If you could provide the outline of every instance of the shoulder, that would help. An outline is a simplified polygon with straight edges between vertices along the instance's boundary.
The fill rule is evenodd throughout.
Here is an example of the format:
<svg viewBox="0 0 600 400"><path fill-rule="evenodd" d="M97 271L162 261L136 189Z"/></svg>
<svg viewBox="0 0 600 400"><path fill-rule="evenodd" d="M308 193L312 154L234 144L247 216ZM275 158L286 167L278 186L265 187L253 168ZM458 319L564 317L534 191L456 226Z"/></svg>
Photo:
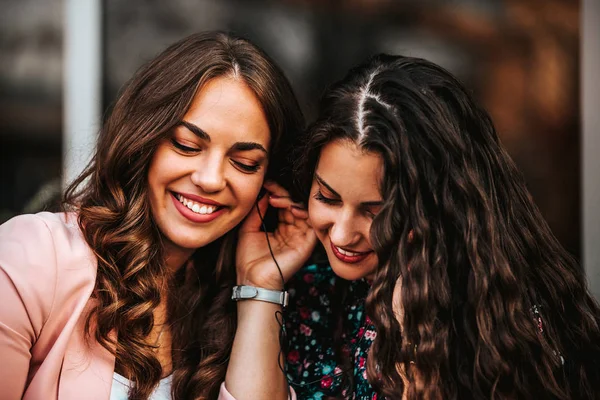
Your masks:
<svg viewBox="0 0 600 400"><path fill-rule="evenodd" d="M323 295L328 296L332 293L337 278L331 268L328 264L311 264L305 266L289 280L288 287L291 298L298 300L307 297L319 297Z"/></svg>
<svg viewBox="0 0 600 400"><path fill-rule="evenodd" d="M327 329L331 312L331 299L334 294L335 284L337 278L328 264L312 264L304 266L288 283L288 291L290 295L289 309L287 315L287 321L289 326L300 326Z"/></svg>
<svg viewBox="0 0 600 400"><path fill-rule="evenodd" d="M291 285L305 284L312 285L333 285L335 282L337 277L329 265L325 263L321 264L309 264L304 266L294 275L290 281Z"/></svg>
<svg viewBox="0 0 600 400"><path fill-rule="evenodd" d="M95 278L95 269L89 267L95 265L93 254L84 239L78 226L76 214L52 213L44 212L36 214L21 215L11 219L0 226L0 286L4 289L0 299L12 303L19 302L30 312L37 315L37 322L43 324L50 313L57 297L63 297L60 293L67 295L84 286L93 285Z"/></svg>
<svg viewBox="0 0 600 400"><path fill-rule="evenodd" d="M15 216L4 223L0 225L0 235L6 239L11 237L20 238L26 237L31 234L36 235L35 238L48 239L50 234L63 234L76 228L78 231L77 222L77 215L73 213L59 213L41 212L36 214L26 214Z"/></svg>
<svg viewBox="0 0 600 400"><path fill-rule="evenodd" d="M42 265L55 265L56 252L55 237L60 236L61 224L55 214L45 213L29 214L17 216L0 225L0 264L6 272L25 273Z"/></svg>
<svg viewBox="0 0 600 400"><path fill-rule="evenodd" d="M19 215L0 225L0 260L18 262L20 269L36 268L43 265L45 270L50 266L57 266L58 262L64 262L65 256L74 257L88 256L90 252L77 223L77 216L72 213L55 213L44 212L36 214Z"/></svg>

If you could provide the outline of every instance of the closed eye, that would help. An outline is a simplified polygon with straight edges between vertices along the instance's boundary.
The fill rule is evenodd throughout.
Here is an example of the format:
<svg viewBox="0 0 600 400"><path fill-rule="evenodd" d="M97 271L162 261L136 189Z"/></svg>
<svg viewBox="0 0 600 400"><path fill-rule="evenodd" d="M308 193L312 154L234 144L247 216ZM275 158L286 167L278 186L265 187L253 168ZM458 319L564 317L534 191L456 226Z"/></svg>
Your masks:
<svg viewBox="0 0 600 400"><path fill-rule="evenodd" d="M365 208L364 210L364 214L370 218L373 219L377 214L377 213L368 208Z"/></svg>
<svg viewBox="0 0 600 400"><path fill-rule="evenodd" d="M313 195L313 198L325 204L332 205L339 204L340 200L327 197L324 196L320 190L316 190L318 191Z"/></svg>
<svg viewBox="0 0 600 400"><path fill-rule="evenodd" d="M260 168L260 164L254 164L252 165L243 163L232 159L231 161L234 166L242 171L242 172L247 173L253 173L257 172Z"/></svg>
<svg viewBox="0 0 600 400"><path fill-rule="evenodd" d="M200 149L191 147L184 145L175 139L173 137L171 140L172 145L177 149L182 152L190 154L194 154L199 152L201 151Z"/></svg>

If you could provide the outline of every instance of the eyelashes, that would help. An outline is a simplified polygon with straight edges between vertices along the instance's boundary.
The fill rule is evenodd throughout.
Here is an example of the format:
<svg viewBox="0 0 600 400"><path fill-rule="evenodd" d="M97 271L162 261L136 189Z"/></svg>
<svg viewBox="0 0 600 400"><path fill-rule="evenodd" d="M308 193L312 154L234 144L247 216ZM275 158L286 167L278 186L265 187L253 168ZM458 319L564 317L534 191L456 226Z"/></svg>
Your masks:
<svg viewBox="0 0 600 400"><path fill-rule="evenodd" d="M317 189L316 193L313 196L314 199L327 205L338 205L342 202L341 201L337 199L331 198L324 196L320 190L321 189ZM363 214L372 220L376 215L377 214L368 208L364 208L362 211Z"/></svg>
<svg viewBox="0 0 600 400"><path fill-rule="evenodd" d="M185 153L196 153L200 152L200 149L195 148L183 145L183 144L172 138L171 141L172 145L177 149Z"/></svg>
<svg viewBox="0 0 600 400"><path fill-rule="evenodd" d="M231 160L232 165L242 172L245 173L257 173L260 169L260 164L248 164L232 159ZM200 153L202 149L195 148L184 145L176 140L177 139L172 138L171 141L172 145L179 151L187 155L192 155Z"/></svg>
<svg viewBox="0 0 600 400"><path fill-rule="evenodd" d="M330 205L336 204L340 201L339 200L330 198L324 196L320 190L317 190L313 197L318 201L322 202L322 203Z"/></svg>
<svg viewBox="0 0 600 400"><path fill-rule="evenodd" d="M242 172L251 173L257 172L260 168L260 164L251 165L245 164L238 161L232 159L231 161L233 165L242 170Z"/></svg>

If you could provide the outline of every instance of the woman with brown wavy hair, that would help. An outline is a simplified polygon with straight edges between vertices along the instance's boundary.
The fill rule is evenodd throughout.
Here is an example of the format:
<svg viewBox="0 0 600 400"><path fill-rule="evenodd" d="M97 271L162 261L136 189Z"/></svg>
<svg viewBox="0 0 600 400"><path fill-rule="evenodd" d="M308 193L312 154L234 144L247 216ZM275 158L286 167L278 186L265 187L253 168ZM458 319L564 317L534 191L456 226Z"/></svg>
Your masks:
<svg viewBox="0 0 600 400"><path fill-rule="evenodd" d="M490 118L454 76L427 60L398 56L380 55L352 70L323 96L318 119L309 130L297 173L308 204L309 222L323 246L328 262L306 266L289 281L290 307L287 317L287 377L299 398L416 399L600 399L600 309L587 290L582 270L555 238L531 198L520 173L500 143Z"/></svg>
<svg viewBox="0 0 600 400"><path fill-rule="evenodd" d="M261 253L250 249L236 258L235 244L252 242L259 229L254 214L240 232L240 224L254 207L263 184L271 194L285 189L273 182L289 182L288 154L292 140L303 127L303 118L288 80L272 60L251 42L222 33L211 32L193 35L178 42L141 68L124 88L100 132L95 156L86 171L69 187L65 195L66 213L17 216L0 227L0 399L117 399L217 399L231 356L232 376L241 377L236 360L248 350L244 345L232 351L238 316L230 299L236 280L236 265L243 270L259 264ZM275 232L284 241L273 250L284 260L297 235L307 247L312 246L301 233L307 231L305 222L296 230L292 224L307 217L302 213L296 218L286 206L279 206L290 227ZM257 316L256 306L239 303L248 316ZM267 196L260 204L263 212L272 197ZM232 383L234 396L241 387ZM244 340L244 332L236 340Z"/></svg>

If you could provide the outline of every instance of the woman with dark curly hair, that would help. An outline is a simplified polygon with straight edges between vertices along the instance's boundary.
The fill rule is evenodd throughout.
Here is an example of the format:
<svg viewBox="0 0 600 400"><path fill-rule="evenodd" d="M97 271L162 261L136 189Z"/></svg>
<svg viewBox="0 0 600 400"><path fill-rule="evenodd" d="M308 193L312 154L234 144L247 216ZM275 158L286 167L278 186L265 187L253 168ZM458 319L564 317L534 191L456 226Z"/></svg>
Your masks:
<svg viewBox="0 0 600 400"><path fill-rule="evenodd" d="M310 127L298 169L300 185L305 191L310 222L327 256L328 262L306 266L289 281L290 303L287 318L287 378L300 399L344 398L433 399L592 399L600 397L600 309L588 292L581 268L557 241L530 197L523 178L500 143L490 118L455 77L432 62L408 57L380 55L352 70L323 96L317 121Z"/></svg>
<svg viewBox="0 0 600 400"><path fill-rule="evenodd" d="M190 36L173 45L140 69L124 88L101 130L94 158L85 172L66 190L66 212L18 216L0 226L0 399L210 399L230 396L222 386L227 374L236 378L231 395L245 389L237 359L251 349L233 343L246 340L249 330L235 331L247 318L267 318L264 308L242 303L237 307L230 299L238 274L259 264L262 254L251 248L236 256L236 243L251 243L258 232L255 214L242 226L241 221L253 211L262 187L274 194L284 189L274 182L290 182L288 156L292 140L303 127L303 117L288 81L273 61L251 42L222 33L209 32ZM273 250L284 261L288 252L315 245L302 234L309 231L301 213L294 216L287 205L278 207L287 224L275 233L281 241ZM284 380L254 383L253 389L287 391ZM267 195L259 204L264 210L271 197Z"/></svg>

